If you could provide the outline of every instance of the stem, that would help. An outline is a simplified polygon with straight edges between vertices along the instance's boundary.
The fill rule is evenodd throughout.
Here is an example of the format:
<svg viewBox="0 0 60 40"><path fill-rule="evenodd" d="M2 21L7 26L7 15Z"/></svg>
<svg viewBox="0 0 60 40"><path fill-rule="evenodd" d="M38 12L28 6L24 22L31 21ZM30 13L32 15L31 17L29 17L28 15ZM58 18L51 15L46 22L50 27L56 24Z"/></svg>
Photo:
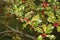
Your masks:
<svg viewBox="0 0 60 40"><path fill-rule="evenodd" d="M5 25L5 26L11 30L13 31L8 31L0 32L1 35L1 33L10 32L15 32L25 36L33 39L33 40L37 39L36 38L30 35L26 34L21 31L16 30L11 27L3 22L3 21L0 20L1 23Z"/></svg>

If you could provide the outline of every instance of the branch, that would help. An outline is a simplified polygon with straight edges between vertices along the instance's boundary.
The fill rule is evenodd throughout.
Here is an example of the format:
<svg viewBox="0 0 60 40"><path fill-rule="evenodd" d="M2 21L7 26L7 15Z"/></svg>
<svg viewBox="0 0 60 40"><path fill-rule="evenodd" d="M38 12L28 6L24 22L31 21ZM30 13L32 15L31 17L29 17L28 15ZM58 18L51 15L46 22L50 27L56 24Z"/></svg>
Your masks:
<svg viewBox="0 0 60 40"><path fill-rule="evenodd" d="M6 26L8 28L14 32L18 33L27 37L31 38L35 40L36 38L27 34L24 33L20 31L14 29L8 25L4 23L4 22L0 20L0 22ZM3 31L5 32L0 32L0 34L3 33L8 32L8 31ZM9 31L9 33L10 32L12 31Z"/></svg>
<svg viewBox="0 0 60 40"><path fill-rule="evenodd" d="M6 31L0 32L0 34L7 33L14 32L10 30L8 31Z"/></svg>

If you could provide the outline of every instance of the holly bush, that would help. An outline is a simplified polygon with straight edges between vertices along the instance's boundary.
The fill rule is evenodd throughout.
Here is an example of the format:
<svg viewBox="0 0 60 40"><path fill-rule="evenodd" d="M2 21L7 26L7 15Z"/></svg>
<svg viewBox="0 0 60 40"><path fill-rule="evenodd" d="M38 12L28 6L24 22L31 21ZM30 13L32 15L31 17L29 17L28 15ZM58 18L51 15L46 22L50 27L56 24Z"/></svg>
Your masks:
<svg viewBox="0 0 60 40"><path fill-rule="evenodd" d="M0 10L0 39L3 40L59 40L60 38L59 39L60 33L60 1L58 0L4 0L0 1L1 6L0 7L1 7Z"/></svg>

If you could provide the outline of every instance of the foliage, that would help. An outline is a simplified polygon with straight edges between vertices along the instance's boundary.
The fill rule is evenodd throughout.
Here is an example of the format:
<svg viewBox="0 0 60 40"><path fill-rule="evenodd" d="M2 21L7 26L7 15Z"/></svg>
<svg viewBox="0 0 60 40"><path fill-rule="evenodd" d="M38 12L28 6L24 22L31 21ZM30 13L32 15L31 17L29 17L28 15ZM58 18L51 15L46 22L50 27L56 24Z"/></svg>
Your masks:
<svg viewBox="0 0 60 40"><path fill-rule="evenodd" d="M4 25L2 25L5 23L6 24L10 26L13 28L9 29L10 27L9 28L6 27L6 28L4 28L4 30L11 30L14 31L13 33L11 33L13 40L25 40L25 38L26 38L26 40L29 40L27 37L33 38L32 39L29 39L32 40L33 39L34 40L36 39L36 40L44 40L46 37L49 38L50 40L55 40L56 36L54 36L55 34L53 34L54 32L53 32L54 29L57 30L57 32L60 32L60 3L59 0L15 0L15 1L12 1L12 0L6 0L4 1L5 3L4 3L4 6L0 8L3 8L3 11L4 13L2 13L0 12L0 14L2 14L2 15L0 15L1 19L0 20L4 22L3 24L0 23L3 28ZM27 36L26 34L23 34L26 33L32 36ZM20 34L22 34L28 37L27 37L25 37ZM10 35L9 33L6 33L3 35L7 34ZM14 33L15 31L17 31L17 33ZM21 31L24 32L24 33L19 32ZM2 3L1 5L3 5ZM3 15L3 17L1 17ZM34 36L34 37L31 37ZM18 33L20 33L18 34ZM16 35L14 36L14 35ZM18 31L17 30L18 30ZM20 35L20 36L19 36ZM36 38L35 38L36 37ZM16 38L16 39L15 39ZM47 39L46 40L47 40Z"/></svg>

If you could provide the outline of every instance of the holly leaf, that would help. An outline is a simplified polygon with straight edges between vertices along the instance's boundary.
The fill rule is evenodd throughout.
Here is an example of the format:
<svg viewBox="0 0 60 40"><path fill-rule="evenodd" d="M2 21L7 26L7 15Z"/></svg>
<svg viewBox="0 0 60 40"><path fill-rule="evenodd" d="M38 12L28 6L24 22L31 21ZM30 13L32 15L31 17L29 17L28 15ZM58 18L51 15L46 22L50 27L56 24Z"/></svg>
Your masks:
<svg viewBox="0 0 60 40"><path fill-rule="evenodd" d="M46 11L45 14L51 17L54 16L54 12L53 12L49 10L50 11ZM50 8L49 7L49 9L50 9Z"/></svg>
<svg viewBox="0 0 60 40"><path fill-rule="evenodd" d="M39 23L38 21L37 21L33 23L34 27L38 27Z"/></svg>
<svg viewBox="0 0 60 40"><path fill-rule="evenodd" d="M34 9L35 7L35 5L33 1L35 0L28 0L27 3L31 9Z"/></svg>
<svg viewBox="0 0 60 40"><path fill-rule="evenodd" d="M39 18L39 14L35 16L30 20L33 21L39 21L40 17Z"/></svg>
<svg viewBox="0 0 60 40"><path fill-rule="evenodd" d="M51 7L47 7L46 10L51 10Z"/></svg>
<svg viewBox="0 0 60 40"><path fill-rule="evenodd" d="M52 30L48 28L46 29L48 30L44 33L48 34L52 32Z"/></svg>
<svg viewBox="0 0 60 40"><path fill-rule="evenodd" d="M37 27L33 29L39 33L43 33L43 30L41 28Z"/></svg>
<svg viewBox="0 0 60 40"><path fill-rule="evenodd" d="M47 26L45 24L42 26L45 33L51 33L52 32L51 25Z"/></svg>
<svg viewBox="0 0 60 40"><path fill-rule="evenodd" d="M43 39L40 34L37 39L38 40L43 40Z"/></svg>
<svg viewBox="0 0 60 40"><path fill-rule="evenodd" d="M51 0L48 0L48 2L51 2Z"/></svg>
<svg viewBox="0 0 60 40"><path fill-rule="evenodd" d="M52 30L54 27L54 25L53 27L51 23L50 25L49 23L48 28Z"/></svg>
<svg viewBox="0 0 60 40"><path fill-rule="evenodd" d="M29 11L31 12L27 12L25 15L25 17L30 17L33 12L34 11Z"/></svg>
<svg viewBox="0 0 60 40"><path fill-rule="evenodd" d="M22 29L26 28L28 24L31 25L33 25L31 21L28 22L24 24L23 23L23 28Z"/></svg>
<svg viewBox="0 0 60 40"><path fill-rule="evenodd" d="M45 23L44 25L42 25L44 31L46 32L47 27L46 27Z"/></svg>
<svg viewBox="0 0 60 40"><path fill-rule="evenodd" d="M58 32L60 32L60 26L58 26L57 29Z"/></svg>
<svg viewBox="0 0 60 40"><path fill-rule="evenodd" d="M47 19L48 22L53 22L51 23L56 22L56 20L55 16L51 16L50 18L50 15Z"/></svg>

